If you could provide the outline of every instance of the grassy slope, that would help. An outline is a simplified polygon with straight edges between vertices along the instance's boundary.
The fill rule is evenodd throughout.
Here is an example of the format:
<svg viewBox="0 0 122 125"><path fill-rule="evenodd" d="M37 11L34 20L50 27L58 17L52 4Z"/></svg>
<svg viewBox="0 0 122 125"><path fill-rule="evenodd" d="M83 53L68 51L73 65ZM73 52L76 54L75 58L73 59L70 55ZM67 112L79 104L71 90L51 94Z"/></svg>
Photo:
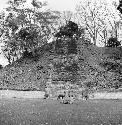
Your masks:
<svg viewBox="0 0 122 125"><path fill-rule="evenodd" d="M59 56L55 54L50 52L51 49L50 49L49 45L43 47L38 50L39 55L38 60L34 61L34 59L22 58L12 64L7 66L0 71L0 89L7 89L26 90L44 90L45 86L46 83L49 77L49 71L50 73L49 65L51 62L57 59L59 59ZM94 82L95 76L93 73L104 72L104 74L106 73L107 76L108 72L109 71L105 72L105 67L106 66L101 66L99 65L107 60L108 61L110 61L111 60L109 57L114 56L112 55L117 55L121 57L122 53L122 49L121 47L117 48L102 48L91 45L88 48L80 49L80 53L79 58L83 58L83 60L81 61L79 60L78 62L81 68L80 68L79 72L79 76L83 75L82 74L81 72L85 72L86 77L87 75L87 80L85 81L89 81L89 80ZM91 73L90 71L91 66L94 71L92 73L94 75L89 74ZM82 80L77 80L83 82L83 79L80 77L78 78ZM121 67L120 62L121 64L121 59L119 59L119 64ZM85 68L81 71L83 64ZM39 66L43 66L43 68L39 69ZM112 60L113 62L114 64L115 62L115 60ZM121 69L121 68L122 67L118 68ZM110 80L106 81L109 82L109 81Z"/></svg>

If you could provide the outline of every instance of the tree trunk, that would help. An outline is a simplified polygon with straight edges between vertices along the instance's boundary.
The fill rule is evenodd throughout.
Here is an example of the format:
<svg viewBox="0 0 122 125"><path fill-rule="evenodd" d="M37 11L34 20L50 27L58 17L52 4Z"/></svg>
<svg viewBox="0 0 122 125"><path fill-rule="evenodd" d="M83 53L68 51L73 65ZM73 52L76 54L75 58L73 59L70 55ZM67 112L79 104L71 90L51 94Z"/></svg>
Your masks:
<svg viewBox="0 0 122 125"><path fill-rule="evenodd" d="M106 48L107 42L107 30L105 28L103 31L104 43Z"/></svg>
<svg viewBox="0 0 122 125"><path fill-rule="evenodd" d="M93 44L96 45L96 37L94 35L93 40Z"/></svg>

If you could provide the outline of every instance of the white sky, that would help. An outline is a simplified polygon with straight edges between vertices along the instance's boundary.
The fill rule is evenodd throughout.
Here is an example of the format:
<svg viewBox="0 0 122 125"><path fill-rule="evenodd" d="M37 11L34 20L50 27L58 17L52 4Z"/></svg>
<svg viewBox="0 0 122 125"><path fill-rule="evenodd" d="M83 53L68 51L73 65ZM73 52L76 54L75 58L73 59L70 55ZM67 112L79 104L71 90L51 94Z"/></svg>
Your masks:
<svg viewBox="0 0 122 125"><path fill-rule="evenodd" d="M40 1L48 1L49 6L48 4L48 6L52 9L61 11L64 10L69 10L74 11L75 9L76 4L80 3L78 2L82 0L37 0ZM1 11L4 6L5 8L5 5L8 0L0 0L0 9ZM28 2L28 3L32 1L33 0L27 0Z"/></svg>
<svg viewBox="0 0 122 125"><path fill-rule="evenodd" d="M49 5L52 9L61 10L69 10L74 11L76 6L76 4L77 4L82 0L48 0Z"/></svg>
<svg viewBox="0 0 122 125"><path fill-rule="evenodd" d="M61 11L65 10L69 10L74 11L76 6L76 4L77 4L81 1L88 1L86 0L36 0L39 1L48 1L49 6L48 4L48 6L52 9ZM0 9L1 11L4 6L5 8L6 3L8 0L0 0ZM119 2L119 0L105 0L110 3L113 1L115 1ZM27 0L29 4L32 0Z"/></svg>

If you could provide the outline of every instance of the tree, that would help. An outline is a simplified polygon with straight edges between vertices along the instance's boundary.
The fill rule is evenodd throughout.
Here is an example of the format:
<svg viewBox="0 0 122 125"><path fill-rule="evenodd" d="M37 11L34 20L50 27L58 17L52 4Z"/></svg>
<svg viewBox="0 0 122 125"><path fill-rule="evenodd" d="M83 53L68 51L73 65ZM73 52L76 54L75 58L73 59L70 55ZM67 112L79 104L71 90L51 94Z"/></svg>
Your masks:
<svg viewBox="0 0 122 125"><path fill-rule="evenodd" d="M4 22L2 30L4 30L4 32L2 36L4 40L3 39L4 43L3 52L5 52L4 49L8 50L11 50L11 53L9 53L13 56L12 54L16 53L16 55L22 55L23 52L27 50L33 53L34 54L35 49L43 45L44 44L46 44L48 39L53 32L53 26L58 18L56 12L50 10L42 11L42 7L46 5L46 3L39 2L34 0L32 2L32 8L30 7L26 7L25 5L26 1L21 0L18 0L14 1L9 1L9 7L5 8L8 13L8 15L4 18ZM6 48L7 46L7 49Z"/></svg>
<svg viewBox="0 0 122 125"><path fill-rule="evenodd" d="M102 36L101 34L104 30L106 27L106 21L107 21L106 17L108 17L108 15L107 6L105 2L100 0L99 1L93 0L92 1L88 0L89 1L85 1L85 3L82 2L78 5L76 11L77 9L77 11L76 15L80 25L84 26L85 28L86 26L86 31L87 31L90 37L91 39L92 37L93 43L95 46L97 41L97 40L99 37L103 38L103 34Z"/></svg>
<svg viewBox="0 0 122 125"><path fill-rule="evenodd" d="M77 41L80 37L82 33L82 31L78 26L77 24L71 21L68 21L65 26L62 26L59 31L59 32L55 34L55 37L57 37L56 41L56 45L55 46L56 50L61 52L62 54L64 50L65 51L66 51L67 54L76 53L77 53ZM61 49L61 50L59 49L60 47Z"/></svg>
<svg viewBox="0 0 122 125"><path fill-rule="evenodd" d="M37 48L42 45L40 45L40 40L42 36L40 27L36 25L32 25L24 28L20 28L22 29L17 33L15 37L17 41L19 41L21 49L24 51L27 51L30 52L28 51L32 52L33 56L35 56L36 55L35 50Z"/></svg>
<svg viewBox="0 0 122 125"><path fill-rule="evenodd" d="M70 37L74 37L72 36L78 32L78 25L75 23L71 21L67 21L69 22L65 24L67 25L61 27L59 32L55 34L57 35L54 36L59 37L67 36Z"/></svg>
<svg viewBox="0 0 122 125"><path fill-rule="evenodd" d="M60 17L58 21L58 26L60 27L65 25L66 24L70 21L72 21L73 17L73 12L69 11L64 11L60 13L59 14Z"/></svg>
<svg viewBox="0 0 122 125"><path fill-rule="evenodd" d="M120 13L118 13L117 9L116 9L118 5L117 4L115 1L113 2L112 3L111 9L108 10L109 16L108 21L110 25L111 29L111 37L118 37L118 33L119 21L121 20L121 16ZM112 11L111 12L111 10L112 10Z"/></svg>
<svg viewBox="0 0 122 125"><path fill-rule="evenodd" d="M105 22L102 32L99 32L101 37L101 42L104 43L105 47L107 43L109 37L113 37L118 38L118 33L119 25L121 18L120 12L119 14L117 10L116 11L117 6L118 6L116 2L115 1L111 3L111 6L107 4L106 5L106 10L107 16L104 18L106 19Z"/></svg>

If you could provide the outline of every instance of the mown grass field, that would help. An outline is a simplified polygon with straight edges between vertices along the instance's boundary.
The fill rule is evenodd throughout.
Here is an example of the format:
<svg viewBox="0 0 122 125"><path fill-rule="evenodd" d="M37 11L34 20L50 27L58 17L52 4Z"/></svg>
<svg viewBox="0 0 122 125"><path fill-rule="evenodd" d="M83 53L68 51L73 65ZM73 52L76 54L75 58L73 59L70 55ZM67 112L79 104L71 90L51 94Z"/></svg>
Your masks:
<svg viewBox="0 0 122 125"><path fill-rule="evenodd" d="M60 103L56 100L52 100L46 99L48 100L38 99L0 99L0 125L121 125L122 123L122 100L92 100L84 101L86 100L77 101L72 104L62 104Z"/></svg>

